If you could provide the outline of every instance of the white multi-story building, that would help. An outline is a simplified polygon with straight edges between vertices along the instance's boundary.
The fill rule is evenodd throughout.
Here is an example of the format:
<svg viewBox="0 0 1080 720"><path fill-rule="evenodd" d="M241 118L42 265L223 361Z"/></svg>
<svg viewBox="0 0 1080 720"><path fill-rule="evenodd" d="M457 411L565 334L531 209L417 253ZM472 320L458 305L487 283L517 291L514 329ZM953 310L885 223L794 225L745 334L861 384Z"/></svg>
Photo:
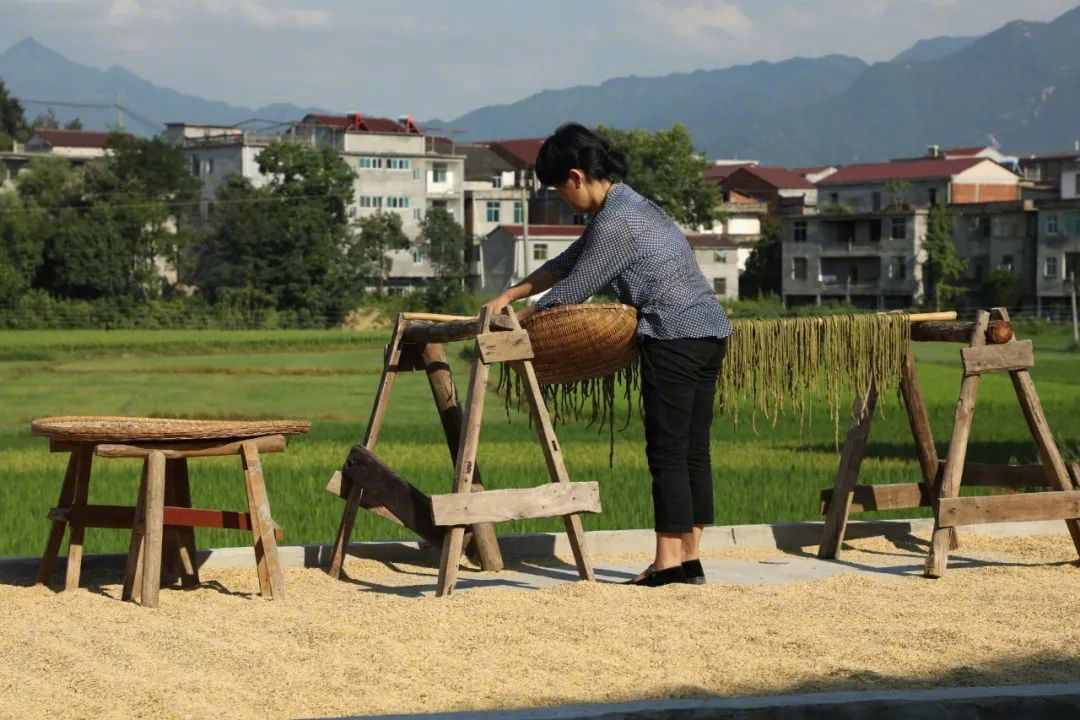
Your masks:
<svg viewBox="0 0 1080 720"><path fill-rule="evenodd" d="M211 201L228 175L242 175L258 186L268 181L259 171L258 156L272 141L296 142L334 149L354 173L354 198L346 212L357 228L361 219L376 212L394 212L400 215L404 232L412 241L418 238L427 210L438 207L444 208L461 223L464 218L464 156L455 152L452 143L444 139L425 135L410 118L393 119L354 115L308 115L283 133L275 135L240 130L236 128L176 123L169 125L166 136L182 146L194 173L202 179L204 198ZM410 250L393 251L387 285L391 291L401 291L424 283L435 274L421 246Z"/></svg>

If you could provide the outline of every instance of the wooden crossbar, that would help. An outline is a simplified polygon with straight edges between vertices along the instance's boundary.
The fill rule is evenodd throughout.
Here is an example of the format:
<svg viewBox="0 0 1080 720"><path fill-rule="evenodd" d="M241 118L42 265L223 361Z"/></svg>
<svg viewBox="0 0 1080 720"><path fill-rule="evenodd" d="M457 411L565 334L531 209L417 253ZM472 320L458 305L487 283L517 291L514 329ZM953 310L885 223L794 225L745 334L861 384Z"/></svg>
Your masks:
<svg viewBox="0 0 1080 720"><path fill-rule="evenodd" d="M946 527L1009 521L1069 520L1080 517L1080 491L1055 491L1002 495L943 498L939 504L939 525Z"/></svg>
<svg viewBox="0 0 1080 720"><path fill-rule="evenodd" d="M550 517L580 513L599 513L601 509L599 485L596 481L575 483L558 483L523 489L492 490L467 494L459 493L430 496L431 507L434 523L439 526L466 525L479 522L503 522L525 519Z"/></svg>

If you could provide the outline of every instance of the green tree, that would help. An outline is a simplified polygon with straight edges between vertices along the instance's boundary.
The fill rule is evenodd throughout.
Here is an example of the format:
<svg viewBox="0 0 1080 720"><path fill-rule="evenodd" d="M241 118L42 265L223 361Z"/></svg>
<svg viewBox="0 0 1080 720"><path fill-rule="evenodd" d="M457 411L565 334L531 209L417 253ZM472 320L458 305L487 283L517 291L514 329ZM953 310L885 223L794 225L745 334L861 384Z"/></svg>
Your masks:
<svg viewBox="0 0 1080 720"><path fill-rule="evenodd" d="M460 308L467 267L465 259L466 237L464 229L445 208L431 208L422 223L418 243L429 259L436 275L426 288L426 303L429 308L445 311L454 311Z"/></svg>
<svg viewBox="0 0 1080 720"><path fill-rule="evenodd" d="M981 287L982 296L987 307L1008 307L1013 306L1018 302L1020 291L1019 282L1015 274L1006 268L996 268L991 271Z"/></svg>
<svg viewBox="0 0 1080 720"><path fill-rule="evenodd" d="M31 129L59 129L60 125L58 120L52 108L48 108L45 113L39 113L34 119L31 124Z"/></svg>
<svg viewBox="0 0 1080 720"><path fill-rule="evenodd" d="M30 288L34 275L41 263L43 246L41 212L14 193L0 193L0 306L11 304Z"/></svg>
<svg viewBox="0 0 1080 720"><path fill-rule="evenodd" d="M411 248L411 243L403 231L401 218L398 213L380 211L361 218L359 222L359 228L349 242L347 256L349 261L347 265L353 273L353 281L358 286L375 285L377 294L383 295L386 277L391 268L392 261L389 253L396 250L405 250Z"/></svg>
<svg viewBox="0 0 1080 720"><path fill-rule="evenodd" d="M218 191L206 244L198 264L197 282L214 300L236 300L239 296L247 304L291 311L311 321L338 322L362 294L363 286L356 282L357 273L346 209L352 200L354 175L341 158L330 149L318 149L294 143L276 141L261 152L258 161L261 173L269 179L265 187L255 188L243 178L231 177Z"/></svg>
<svg viewBox="0 0 1080 720"><path fill-rule="evenodd" d="M76 117L64 125L64 129L68 130L72 130L79 131L83 130L83 125L80 118Z"/></svg>
<svg viewBox="0 0 1080 720"><path fill-rule="evenodd" d="M888 208L897 210L902 209L906 209L909 205L909 195L911 188L911 183L907 181L894 179L886 182L886 192L888 196Z"/></svg>
<svg viewBox="0 0 1080 720"><path fill-rule="evenodd" d="M772 294L780 295L782 288L782 226L776 218L769 216L762 221L761 236L747 259L745 270L740 278L740 297L751 298Z"/></svg>
<svg viewBox="0 0 1080 720"><path fill-rule="evenodd" d="M964 289L954 283L962 277L968 264L959 256L953 237L953 218L951 213L944 205L936 205L931 208L928 219L928 227L923 245L927 255L925 266L927 277L927 285L931 291L931 297L935 308L940 310L943 305L963 293Z"/></svg>
<svg viewBox="0 0 1080 720"><path fill-rule="evenodd" d="M25 140L27 126L23 107L19 101L11 95L4 82L0 79L0 151L6 151L12 149L12 142L16 140Z"/></svg>
<svg viewBox="0 0 1080 720"><path fill-rule="evenodd" d="M721 198L719 188L705 179L704 173L708 165L703 156L695 152L691 135L684 125L676 124L671 129L652 132L641 130L618 130L601 126L596 130L627 157L628 175L623 179L639 192L655 202L680 224L687 226L709 226L720 217L718 209Z"/></svg>

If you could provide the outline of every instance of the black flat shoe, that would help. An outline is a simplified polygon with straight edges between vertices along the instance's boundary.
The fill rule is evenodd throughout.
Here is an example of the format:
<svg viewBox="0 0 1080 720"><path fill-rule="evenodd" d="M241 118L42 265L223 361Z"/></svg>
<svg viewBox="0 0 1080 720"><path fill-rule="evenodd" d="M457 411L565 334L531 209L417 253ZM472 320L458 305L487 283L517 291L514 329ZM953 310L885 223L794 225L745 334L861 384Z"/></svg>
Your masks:
<svg viewBox="0 0 1080 720"><path fill-rule="evenodd" d="M705 574L700 561L695 559L683 562L682 567L686 576L686 582L690 584L701 585L706 584Z"/></svg>
<svg viewBox="0 0 1080 720"><path fill-rule="evenodd" d="M650 572L646 572L644 576L629 582L628 584L647 587L658 587L674 583L684 584L688 582L685 571L681 565L662 570L653 570Z"/></svg>

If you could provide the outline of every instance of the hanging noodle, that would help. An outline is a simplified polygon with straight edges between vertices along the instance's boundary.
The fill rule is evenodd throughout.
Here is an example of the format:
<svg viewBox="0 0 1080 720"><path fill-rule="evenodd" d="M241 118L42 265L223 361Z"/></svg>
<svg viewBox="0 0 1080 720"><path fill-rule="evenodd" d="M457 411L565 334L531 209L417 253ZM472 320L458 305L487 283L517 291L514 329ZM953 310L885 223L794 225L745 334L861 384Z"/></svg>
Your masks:
<svg viewBox="0 0 1080 720"><path fill-rule="evenodd" d="M823 400L834 422L838 438L843 404L850 398L864 396L872 382L881 398L889 397L898 387L902 365L910 340L910 321L905 313L890 313L761 320L736 320L718 380L717 409L737 423L742 415L748 413L755 428L758 416L775 425L782 414L795 415L803 422L812 414L815 400ZM627 412L623 430L636 412L641 414L639 362L635 362L610 375L567 383L541 386L543 395L554 422L588 419L588 425L608 430L610 440L609 463L613 458L617 391L622 396ZM523 393L520 379L503 363L497 390L504 396L508 418L512 404L520 407Z"/></svg>

